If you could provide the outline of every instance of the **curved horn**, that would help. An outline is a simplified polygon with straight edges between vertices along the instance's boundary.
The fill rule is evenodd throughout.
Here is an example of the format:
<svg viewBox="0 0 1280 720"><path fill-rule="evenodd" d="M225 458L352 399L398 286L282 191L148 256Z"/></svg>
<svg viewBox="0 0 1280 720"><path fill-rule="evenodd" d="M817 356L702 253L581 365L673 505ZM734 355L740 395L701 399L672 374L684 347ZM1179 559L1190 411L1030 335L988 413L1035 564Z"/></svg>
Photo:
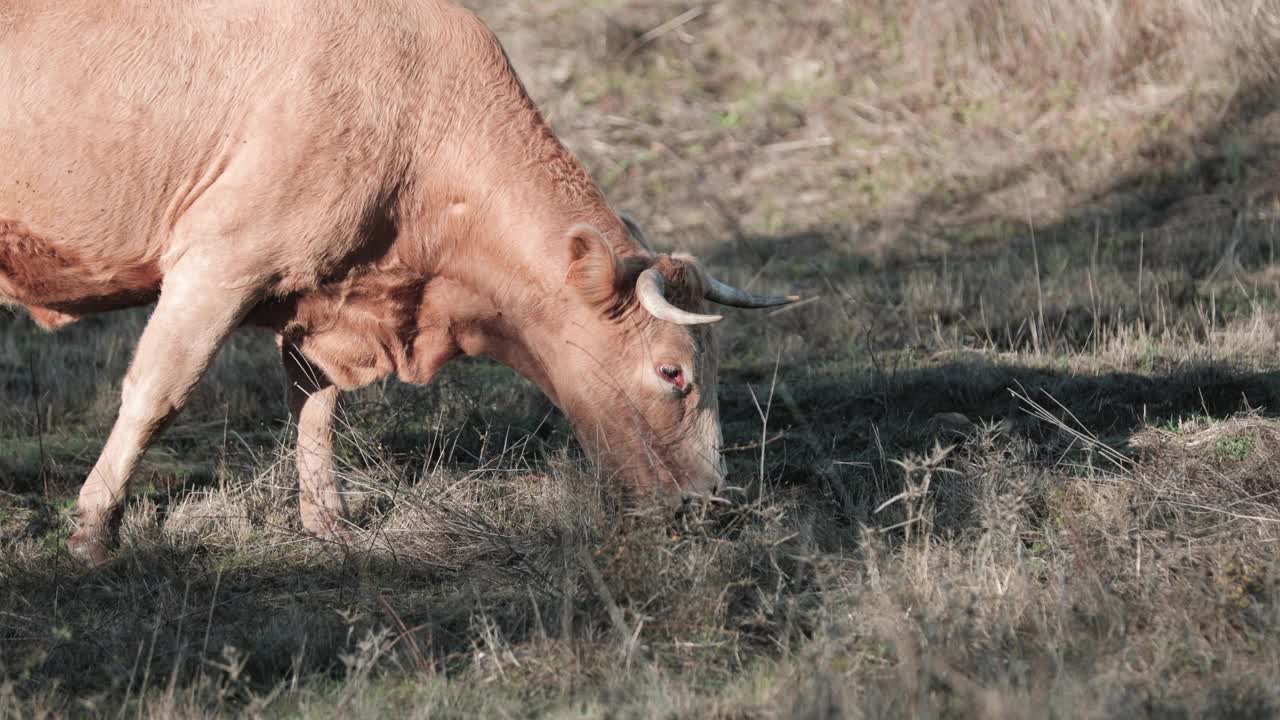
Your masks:
<svg viewBox="0 0 1280 720"><path fill-rule="evenodd" d="M707 284L707 288L704 297L708 300L726 306L753 309L772 307L789 304L798 301L801 297L794 295L781 297L777 296L758 296L728 285L704 273Z"/></svg>
<svg viewBox="0 0 1280 720"><path fill-rule="evenodd" d="M704 315L687 312L671 304L664 296L666 279L656 268L649 268L640 273L636 283L636 295L644 309L656 318L679 325L694 325L714 323L722 319L721 315Z"/></svg>

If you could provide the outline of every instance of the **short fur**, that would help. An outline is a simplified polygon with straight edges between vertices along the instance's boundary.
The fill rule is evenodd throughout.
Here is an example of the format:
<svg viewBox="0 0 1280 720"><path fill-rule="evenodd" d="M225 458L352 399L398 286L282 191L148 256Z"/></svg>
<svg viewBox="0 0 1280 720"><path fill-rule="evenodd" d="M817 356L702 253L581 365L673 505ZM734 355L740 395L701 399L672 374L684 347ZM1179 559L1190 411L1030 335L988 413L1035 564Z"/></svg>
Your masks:
<svg viewBox="0 0 1280 720"><path fill-rule="evenodd" d="M179 409L229 333L247 322L277 331L296 423L303 522L311 532L340 532L341 502L333 479L330 424L338 393L395 373L409 382L424 382L459 353L495 357L538 385L567 413L585 447L640 494L714 489L721 482L714 337L707 328L690 329L656 321L636 306L632 292L638 272L653 265L668 276L671 301L695 311L703 304L699 271L691 260L654 255L613 213L579 161L560 144L525 92L495 37L476 17L452 3L435 0L238 0L219 4L175 0L15 0L0 24L0 300L24 305L44 327L58 327L89 313L158 301L124 382L120 416L80 495L81 526L70 542L75 554L94 564L107 558L112 523L141 454ZM676 395L653 369L661 362L683 366L691 391Z"/></svg>

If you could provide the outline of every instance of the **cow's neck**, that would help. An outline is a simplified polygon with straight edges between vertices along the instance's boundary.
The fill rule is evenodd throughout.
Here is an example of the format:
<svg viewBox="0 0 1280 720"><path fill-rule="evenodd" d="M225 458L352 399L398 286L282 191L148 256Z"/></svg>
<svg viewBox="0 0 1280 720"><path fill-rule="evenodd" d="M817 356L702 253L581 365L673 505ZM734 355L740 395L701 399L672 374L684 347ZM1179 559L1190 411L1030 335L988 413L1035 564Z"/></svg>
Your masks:
<svg viewBox="0 0 1280 720"><path fill-rule="evenodd" d="M421 266L428 276L446 278L471 300L458 303L450 320L456 327L474 329L473 337L458 339L465 353L493 355L542 387L554 400L557 394L543 358L562 340L556 303L563 302L569 254L568 230L583 222L597 229L621 256L644 251L632 241L579 160L558 141L495 45L491 62L478 63L453 76L461 81L444 106L483 108L464 126L446 114L433 114L425 121L421 142L426 151L413 195L416 205L407 218L414 227L410 235L419 239Z"/></svg>
<svg viewBox="0 0 1280 720"><path fill-rule="evenodd" d="M542 389L559 406L562 398L554 374L556 355L564 352L563 306L571 292L565 285L569 259L569 229L584 222L598 229L622 255L640 252L577 160L556 144L563 156L536 163L508 163L503 176L476 166L447 192L433 191L425 209L425 257L430 259L426 274L456 288L446 302L455 343L466 354L489 356L509 366ZM508 156L512 149L495 153Z"/></svg>

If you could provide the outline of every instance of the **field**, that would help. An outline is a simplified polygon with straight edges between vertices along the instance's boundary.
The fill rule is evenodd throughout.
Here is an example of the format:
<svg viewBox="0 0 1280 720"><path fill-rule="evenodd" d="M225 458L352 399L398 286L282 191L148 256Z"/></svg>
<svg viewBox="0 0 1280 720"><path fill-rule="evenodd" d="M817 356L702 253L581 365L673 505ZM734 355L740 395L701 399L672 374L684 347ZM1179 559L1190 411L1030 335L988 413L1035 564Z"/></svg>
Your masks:
<svg viewBox="0 0 1280 720"><path fill-rule="evenodd" d="M548 401L502 366L459 360L426 388L386 381L346 398L340 454L357 540L352 548L326 545L300 532L281 370L270 335L245 330L226 348L186 411L148 456L125 515L120 551L103 569L83 570L65 554L74 497L114 418L122 375L149 309L90 318L53 335L0 308L0 718L59 717L878 717L1274 717L1280 708L1280 358L1276 355L1280 310L1280 91L1280 6L1269 0L1006 0L876 2L474 0L470 4L495 28L535 98L617 207L634 213L660 248L689 250L726 280L755 291L798 291L807 301L777 312L732 311L722 324L721 407L731 475L730 503L695 504L675 516L619 511Z"/></svg>

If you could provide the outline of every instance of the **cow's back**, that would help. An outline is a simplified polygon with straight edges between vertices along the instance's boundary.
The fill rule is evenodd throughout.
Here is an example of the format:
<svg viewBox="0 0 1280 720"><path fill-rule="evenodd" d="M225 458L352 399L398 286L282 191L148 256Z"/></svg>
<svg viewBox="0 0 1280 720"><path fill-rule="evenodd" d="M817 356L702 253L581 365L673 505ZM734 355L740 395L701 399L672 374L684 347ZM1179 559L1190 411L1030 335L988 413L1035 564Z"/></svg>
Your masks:
<svg viewBox="0 0 1280 720"><path fill-rule="evenodd" d="M385 1L269 0L207 3L106 0L20 1L0 6L0 297L53 308L76 291L69 282L159 286L175 230L191 206L214 184L258 215L280 215L281 233L263 242L279 243L292 234L314 254L327 252L328 233L353 233L360 216L393 179L388 174L404 163L413 122L411 85L422 75L421 32L436 4L410 2L400 9ZM144 288L113 288L128 303ZM280 258L305 254L302 248L279 248ZM18 286L42 279L44 288Z"/></svg>
<svg viewBox="0 0 1280 720"><path fill-rule="evenodd" d="M48 10L31 8L54 3L18 3L18 15L0 35L0 156L6 159L0 167L0 215L23 222L37 232L78 252L139 252L160 238L168 207L163 207L221 147L218 137L242 109L248 69L269 47L241 26L252 18L212 12L205 27L192 27L191 19L167 4L92 2L61 3Z"/></svg>

